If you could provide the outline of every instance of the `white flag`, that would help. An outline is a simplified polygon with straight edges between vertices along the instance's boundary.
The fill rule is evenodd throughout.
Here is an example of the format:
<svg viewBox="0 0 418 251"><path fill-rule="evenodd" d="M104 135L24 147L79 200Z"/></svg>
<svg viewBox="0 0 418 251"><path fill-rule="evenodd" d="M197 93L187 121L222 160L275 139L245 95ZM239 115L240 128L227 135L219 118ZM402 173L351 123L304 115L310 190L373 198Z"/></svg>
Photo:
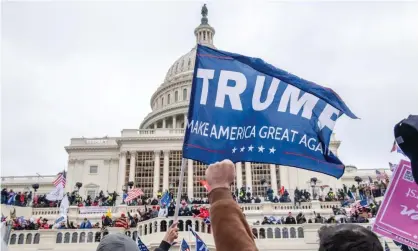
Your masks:
<svg viewBox="0 0 418 251"><path fill-rule="evenodd" d="M61 201L60 208L60 215L62 216L67 215L68 210L69 206L69 201L67 196L66 193Z"/></svg>
<svg viewBox="0 0 418 251"><path fill-rule="evenodd" d="M63 221L65 223L67 219L67 215L69 206L69 201L67 195L65 194L61 201L60 208L60 217L55 221L54 228L59 228L59 227Z"/></svg>
<svg viewBox="0 0 418 251"><path fill-rule="evenodd" d="M7 236L8 231L10 231L6 225L6 221L3 222L2 221L0 226L1 232L1 250L7 251L9 250L6 242Z"/></svg>
<svg viewBox="0 0 418 251"><path fill-rule="evenodd" d="M55 223L53 227L54 228L59 228L59 227L63 221L65 223L67 218L66 214L65 216L61 216L57 219L56 220L54 223Z"/></svg>
<svg viewBox="0 0 418 251"><path fill-rule="evenodd" d="M64 195L64 190L62 186L57 186L55 189L48 194L46 195L46 199L50 201L53 201L62 200Z"/></svg>

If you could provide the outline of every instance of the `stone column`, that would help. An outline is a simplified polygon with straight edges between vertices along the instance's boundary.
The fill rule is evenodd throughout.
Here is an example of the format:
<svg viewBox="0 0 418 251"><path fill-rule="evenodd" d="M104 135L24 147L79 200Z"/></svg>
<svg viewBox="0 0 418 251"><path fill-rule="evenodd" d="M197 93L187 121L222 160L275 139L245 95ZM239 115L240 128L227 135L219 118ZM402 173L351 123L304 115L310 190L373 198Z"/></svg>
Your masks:
<svg viewBox="0 0 418 251"><path fill-rule="evenodd" d="M187 192L189 199L192 198L194 198L193 193L193 160L189 159L187 161L187 169L188 167L187 176Z"/></svg>
<svg viewBox="0 0 418 251"><path fill-rule="evenodd" d="M278 193L277 180L276 169L276 165L274 164L270 164L270 169L271 183L271 187L275 195L279 194Z"/></svg>
<svg viewBox="0 0 418 251"><path fill-rule="evenodd" d="M111 170L111 166L112 158L103 160L104 167L108 170L106 170L107 174L107 181L105 187L99 187L97 191L96 189L96 193L97 193L101 190L107 189L105 190L108 191L116 191L116 189L109 189L109 185L111 185L110 176Z"/></svg>
<svg viewBox="0 0 418 251"><path fill-rule="evenodd" d="M163 123L162 128L165 129L166 127L166 119L163 119Z"/></svg>
<svg viewBox="0 0 418 251"><path fill-rule="evenodd" d="M188 127L187 126L187 114L184 114L184 128Z"/></svg>
<svg viewBox="0 0 418 251"><path fill-rule="evenodd" d="M236 187L239 191L240 190L243 184L242 175L242 163L240 162L238 162L234 165L236 165Z"/></svg>
<svg viewBox="0 0 418 251"><path fill-rule="evenodd" d="M155 160L154 161L154 171L153 188L153 195L156 199L160 185L159 183L160 179L160 151L156 150L155 152L154 150L154 156Z"/></svg>
<svg viewBox="0 0 418 251"><path fill-rule="evenodd" d="M84 182L83 181L83 172L85 160L77 159L79 160L76 160L75 166L73 174L74 185L75 187L76 182L86 183ZM84 187L81 187L79 191L79 193L82 197L84 194ZM70 189L74 190L74 187L70 188Z"/></svg>
<svg viewBox="0 0 418 251"><path fill-rule="evenodd" d="M173 129L177 128L176 127L176 121L177 123L176 119L176 115L174 115L172 119L173 125Z"/></svg>
<svg viewBox="0 0 418 251"><path fill-rule="evenodd" d="M129 177L129 181L131 181L135 182L135 174L136 158L136 151L132 150L131 152L130 150L130 164Z"/></svg>
<svg viewBox="0 0 418 251"><path fill-rule="evenodd" d="M280 186L284 186L285 189L289 189L290 187L289 178L290 180L289 171L289 167L280 165L282 166L279 167L280 173ZM293 187L294 190L297 187ZM280 188L281 190L281 187Z"/></svg>
<svg viewBox="0 0 418 251"><path fill-rule="evenodd" d="M159 219L157 222L157 232L160 232L161 221ZM184 222L184 224L185 224L185 223Z"/></svg>
<svg viewBox="0 0 418 251"><path fill-rule="evenodd" d="M71 192L73 189L75 185L75 166L76 160L74 159L69 159L68 163L67 174L67 182L65 191L67 192Z"/></svg>
<svg viewBox="0 0 418 251"><path fill-rule="evenodd" d="M153 128L156 129L157 129L157 123L156 121L153 125Z"/></svg>
<svg viewBox="0 0 418 251"><path fill-rule="evenodd" d="M245 162L245 166L246 180L246 187L248 192L248 188L250 188L251 193L253 193L252 188L252 178L251 167L251 163L249 162Z"/></svg>
<svg viewBox="0 0 418 251"><path fill-rule="evenodd" d="M164 150L164 159L163 176L163 192L167 190L168 190L169 186L168 181L169 183L169 155L170 151L168 150Z"/></svg>
<svg viewBox="0 0 418 251"><path fill-rule="evenodd" d="M123 187L125 184L126 163L126 151L121 151L119 155L119 166L118 175L117 190L116 190L119 195L121 195L123 194ZM120 197L122 196L118 196Z"/></svg>

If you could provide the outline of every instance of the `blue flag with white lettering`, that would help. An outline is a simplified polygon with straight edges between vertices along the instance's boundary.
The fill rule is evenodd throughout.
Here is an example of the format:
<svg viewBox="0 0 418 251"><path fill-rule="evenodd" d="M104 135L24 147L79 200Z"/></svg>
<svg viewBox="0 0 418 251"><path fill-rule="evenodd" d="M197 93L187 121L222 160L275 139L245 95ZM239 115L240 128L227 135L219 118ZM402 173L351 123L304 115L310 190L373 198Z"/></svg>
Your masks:
<svg viewBox="0 0 418 251"><path fill-rule="evenodd" d="M170 203L171 199L171 197L168 191L166 191L160 200L160 205L168 205Z"/></svg>
<svg viewBox="0 0 418 251"><path fill-rule="evenodd" d="M199 45L198 44L186 131L183 149L183 157L200 161L207 165L225 159L229 159L234 162L246 161L286 165L305 169L330 175L339 178L344 172L344 165L329 149L330 138L336 121L343 113L352 118L357 118L350 110L341 98L332 90L300 78L266 63L262 60L222 51Z"/></svg>

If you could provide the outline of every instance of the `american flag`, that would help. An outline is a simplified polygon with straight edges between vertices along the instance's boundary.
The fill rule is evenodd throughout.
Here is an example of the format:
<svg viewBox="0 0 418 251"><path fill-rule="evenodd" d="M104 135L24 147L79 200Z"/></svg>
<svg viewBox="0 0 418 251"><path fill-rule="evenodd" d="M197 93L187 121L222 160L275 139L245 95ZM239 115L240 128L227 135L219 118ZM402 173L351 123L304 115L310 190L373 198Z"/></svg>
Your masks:
<svg viewBox="0 0 418 251"><path fill-rule="evenodd" d="M406 156L405 154L398 145L396 141L394 141L391 151L391 152L395 152L400 153L405 156Z"/></svg>
<svg viewBox="0 0 418 251"><path fill-rule="evenodd" d="M387 179L388 177L388 176L384 171L383 173L377 170L375 171L376 173L377 179L378 181Z"/></svg>
<svg viewBox="0 0 418 251"><path fill-rule="evenodd" d="M390 171L394 172L395 168L396 170L397 164L394 164L390 162L389 163Z"/></svg>
<svg viewBox="0 0 418 251"><path fill-rule="evenodd" d="M129 202L138 197L144 194L142 190L139 188L135 188L131 189L128 193L128 195L125 199L125 202Z"/></svg>
<svg viewBox="0 0 418 251"><path fill-rule="evenodd" d="M55 187L62 186L64 188L65 188L66 182L66 172L64 171L62 172L60 172L57 177L53 182L53 183Z"/></svg>
<svg viewBox="0 0 418 251"><path fill-rule="evenodd" d="M350 214L352 214L359 213L363 208L367 208L369 207L367 203L367 199L363 198L363 200L359 200L354 203L351 205Z"/></svg>

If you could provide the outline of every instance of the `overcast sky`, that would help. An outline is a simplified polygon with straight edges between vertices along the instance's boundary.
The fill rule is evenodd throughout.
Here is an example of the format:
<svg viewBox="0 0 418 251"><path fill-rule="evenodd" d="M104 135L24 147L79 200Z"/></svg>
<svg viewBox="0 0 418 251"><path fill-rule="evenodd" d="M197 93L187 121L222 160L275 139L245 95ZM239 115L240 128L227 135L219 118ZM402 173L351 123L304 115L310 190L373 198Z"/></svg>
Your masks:
<svg viewBox="0 0 418 251"><path fill-rule="evenodd" d="M64 149L72 137L87 137L118 136L123 128L138 128L142 120L150 111L149 99L162 81L171 64L195 45L194 28L199 25L202 2L123 2L31 3L2 1L1 110L1 170L3 175L55 174L64 168L68 157ZM393 125L410 114L418 114L418 3L340 3L322 2L312 3L207 1L209 22L216 30L214 41L217 48L246 55L259 57L276 66L304 78L334 89L361 120L352 120L344 116L336 123L337 138L342 141L339 153L343 162L362 168L388 168L388 161L398 157L389 153L393 140Z"/></svg>

